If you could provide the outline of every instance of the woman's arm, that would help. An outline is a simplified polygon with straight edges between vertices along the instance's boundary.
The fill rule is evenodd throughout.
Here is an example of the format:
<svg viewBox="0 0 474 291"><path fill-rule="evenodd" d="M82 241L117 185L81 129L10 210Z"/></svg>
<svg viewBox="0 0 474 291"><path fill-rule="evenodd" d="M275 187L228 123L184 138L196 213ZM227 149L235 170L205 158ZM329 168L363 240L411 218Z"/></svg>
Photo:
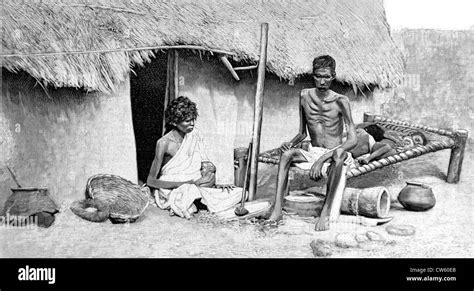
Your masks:
<svg viewBox="0 0 474 291"><path fill-rule="evenodd" d="M155 157L152 163L149 174L147 180L147 185L154 188L173 189L178 187L184 184L190 183L194 183L193 181L179 182L175 182L163 181L157 178L157 177L161 170L164 155L166 152L167 147L167 143L161 140L157 142L155 153Z"/></svg>

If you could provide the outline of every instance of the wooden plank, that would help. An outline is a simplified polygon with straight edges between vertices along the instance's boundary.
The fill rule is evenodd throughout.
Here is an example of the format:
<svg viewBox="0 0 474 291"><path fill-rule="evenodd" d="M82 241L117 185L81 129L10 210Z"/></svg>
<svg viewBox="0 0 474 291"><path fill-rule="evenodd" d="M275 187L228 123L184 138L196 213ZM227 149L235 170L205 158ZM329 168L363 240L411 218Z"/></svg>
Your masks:
<svg viewBox="0 0 474 291"><path fill-rule="evenodd" d="M456 131L455 138L455 146L452 148L450 158L448 169L447 180L448 183L459 183L460 177L466 144L468 136L468 131L461 129Z"/></svg>
<svg viewBox="0 0 474 291"><path fill-rule="evenodd" d="M258 164L258 159L260 143L261 126L262 122L263 113L264 85L266 66L267 49L268 39L268 23L261 23L260 55L258 69L257 85L255 98L254 117L252 141L253 149L250 161L251 163L250 171L249 194L249 202L255 199L256 188L257 184Z"/></svg>

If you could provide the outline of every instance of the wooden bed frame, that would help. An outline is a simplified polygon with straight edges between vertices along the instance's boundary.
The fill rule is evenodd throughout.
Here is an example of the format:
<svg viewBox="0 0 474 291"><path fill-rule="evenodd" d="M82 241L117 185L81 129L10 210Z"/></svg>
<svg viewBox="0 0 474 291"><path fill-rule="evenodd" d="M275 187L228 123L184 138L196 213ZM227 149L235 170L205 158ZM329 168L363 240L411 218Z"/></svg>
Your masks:
<svg viewBox="0 0 474 291"><path fill-rule="evenodd" d="M429 153L451 148L451 153L447 175L447 183L455 183L459 182L466 144L468 136L468 131L463 129L457 130L448 130L435 128L403 121L396 120L369 113L364 113L364 122L370 122L375 123L386 129L395 131L407 134L414 131L419 131L433 135L439 136L439 140L429 140L426 145L420 145L388 157L373 161L366 165L360 166L347 172L346 177L350 178L359 176L389 165L395 164L410 159ZM245 147L234 150L235 168L235 185L242 186L245 175L245 167L247 160ZM259 154L258 162L275 164L279 164L279 155L271 155L271 153L276 153L276 149ZM308 142L302 142L299 146L304 149Z"/></svg>

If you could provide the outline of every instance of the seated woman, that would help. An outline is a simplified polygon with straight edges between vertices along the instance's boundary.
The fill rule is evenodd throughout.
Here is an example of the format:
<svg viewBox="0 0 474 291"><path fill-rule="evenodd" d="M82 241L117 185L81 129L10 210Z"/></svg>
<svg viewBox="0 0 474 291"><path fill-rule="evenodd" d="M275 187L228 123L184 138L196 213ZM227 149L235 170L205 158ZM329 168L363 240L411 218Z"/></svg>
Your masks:
<svg viewBox="0 0 474 291"><path fill-rule="evenodd" d="M170 210L170 214L175 214L189 219L197 209L194 203L198 200L208 208L210 212L217 212L229 209L237 204L241 199L242 189L227 185L215 185L215 176L216 168L209 160L205 152L200 134L193 126L198 115L196 104L186 97L181 96L170 103L165 112L166 123L171 130L157 141L155 155L146 184L151 187L156 203L160 208Z"/></svg>

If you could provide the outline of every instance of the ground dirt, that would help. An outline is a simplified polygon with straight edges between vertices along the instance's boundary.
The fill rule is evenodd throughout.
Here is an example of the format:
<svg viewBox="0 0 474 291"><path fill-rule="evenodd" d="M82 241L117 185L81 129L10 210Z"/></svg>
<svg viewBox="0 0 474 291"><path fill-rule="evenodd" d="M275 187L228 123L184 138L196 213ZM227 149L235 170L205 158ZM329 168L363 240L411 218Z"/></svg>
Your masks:
<svg viewBox="0 0 474 291"><path fill-rule="evenodd" d="M310 242L319 239L327 243L332 250L332 258L432 258L473 257L473 186L474 168L472 164L474 150L470 149L466 153L461 180L458 184L449 184L445 181L449 155L447 150L422 156L348 181L348 187L386 186L390 192L392 200L390 215L395 218L385 225L372 227L343 223L333 225L329 231L319 232L314 231L314 218L306 218L285 214L282 223L277 226L264 225L256 221L225 223L202 211L190 220L169 216L168 212L150 206L140 220L132 224L92 223L79 218L69 210L70 201L61 201L61 211L56 217L55 223L49 228L19 229L0 227L0 257L15 258L87 257L182 258L194 257L209 258L314 258ZM434 208L425 212L413 212L403 209L396 199L406 180L414 180L431 185L437 201ZM367 231L375 232L381 240L364 241L355 246L345 248L335 245L336 236L351 238L358 234L366 235ZM416 228L416 233L411 236L396 236L386 233L386 225L409 224Z"/></svg>

